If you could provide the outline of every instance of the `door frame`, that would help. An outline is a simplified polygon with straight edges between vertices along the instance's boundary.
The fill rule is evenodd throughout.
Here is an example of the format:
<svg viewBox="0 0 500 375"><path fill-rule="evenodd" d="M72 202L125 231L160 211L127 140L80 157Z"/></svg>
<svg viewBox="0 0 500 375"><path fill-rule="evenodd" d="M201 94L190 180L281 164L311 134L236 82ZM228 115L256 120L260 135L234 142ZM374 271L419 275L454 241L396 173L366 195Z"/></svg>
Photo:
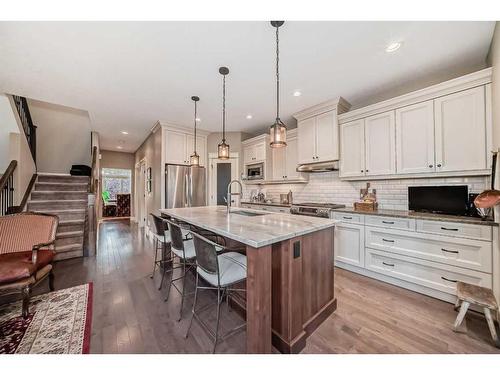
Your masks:
<svg viewBox="0 0 500 375"><path fill-rule="evenodd" d="M146 198L146 166L147 162L146 158L142 158L136 165L135 192L136 192L135 207L135 218L140 228L146 226L147 215L146 211L147 209Z"/></svg>
<svg viewBox="0 0 500 375"><path fill-rule="evenodd" d="M241 181L240 174L239 152L230 152L230 159L218 159L217 153L209 153L208 166L208 189L207 205L213 206L218 204L213 202L213 198L216 194L214 191L215 186L214 169L214 164L223 163L231 163L231 169L232 171L231 176L231 180L236 179ZM237 198L236 206L240 205L239 204L239 198Z"/></svg>

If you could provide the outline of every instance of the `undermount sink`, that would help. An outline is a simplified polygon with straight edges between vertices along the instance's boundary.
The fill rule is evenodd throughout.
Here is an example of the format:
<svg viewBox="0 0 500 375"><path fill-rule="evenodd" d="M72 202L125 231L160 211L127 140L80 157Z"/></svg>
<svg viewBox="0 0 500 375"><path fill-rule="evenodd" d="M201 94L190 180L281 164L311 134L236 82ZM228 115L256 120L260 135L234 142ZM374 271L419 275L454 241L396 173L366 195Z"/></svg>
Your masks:
<svg viewBox="0 0 500 375"><path fill-rule="evenodd" d="M248 211L243 211L239 210L241 211L232 211L231 214L236 214L246 216L259 216L266 215L269 213L264 213Z"/></svg>

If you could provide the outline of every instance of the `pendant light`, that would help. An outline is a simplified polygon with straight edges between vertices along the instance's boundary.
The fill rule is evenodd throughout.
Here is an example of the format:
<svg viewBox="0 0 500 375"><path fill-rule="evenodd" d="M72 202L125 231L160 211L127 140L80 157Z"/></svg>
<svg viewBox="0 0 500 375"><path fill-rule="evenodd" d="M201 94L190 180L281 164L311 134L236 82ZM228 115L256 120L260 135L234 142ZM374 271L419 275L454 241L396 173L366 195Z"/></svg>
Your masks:
<svg viewBox="0 0 500 375"><path fill-rule="evenodd" d="M201 99L197 96L192 96L191 99L194 103L194 151L192 155L190 157L190 165L193 166L199 166L200 158L197 152L197 102Z"/></svg>
<svg viewBox="0 0 500 375"><path fill-rule="evenodd" d="M276 28L276 93L276 118L274 124L270 128L270 135L271 139L270 143L270 147L276 148L283 147L287 146L286 139L286 133L287 129L285 125L281 120L279 114L279 27L283 25L285 21L271 21L271 25Z"/></svg>
<svg viewBox="0 0 500 375"><path fill-rule="evenodd" d="M226 142L225 135L225 123L226 119L225 106L225 99L226 75L229 74L229 69L226 67L220 67L219 72L223 77L223 101L222 124L222 140L220 144L218 144L218 159L229 159L230 155L230 151L229 146Z"/></svg>

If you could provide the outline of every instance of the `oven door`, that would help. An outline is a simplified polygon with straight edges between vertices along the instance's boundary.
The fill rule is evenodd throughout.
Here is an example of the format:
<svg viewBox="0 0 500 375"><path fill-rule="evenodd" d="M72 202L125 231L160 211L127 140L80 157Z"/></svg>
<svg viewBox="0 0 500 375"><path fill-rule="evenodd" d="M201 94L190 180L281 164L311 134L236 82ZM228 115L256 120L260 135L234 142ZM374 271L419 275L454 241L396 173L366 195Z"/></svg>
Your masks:
<svg viewBox="0 0 500 375"><path fill-rule="evenodd" d="M246 169L247 175L247 179L250 180L255 180L264 179L263 167L263 163L261 163L257 164L247 165Z"/></svg>

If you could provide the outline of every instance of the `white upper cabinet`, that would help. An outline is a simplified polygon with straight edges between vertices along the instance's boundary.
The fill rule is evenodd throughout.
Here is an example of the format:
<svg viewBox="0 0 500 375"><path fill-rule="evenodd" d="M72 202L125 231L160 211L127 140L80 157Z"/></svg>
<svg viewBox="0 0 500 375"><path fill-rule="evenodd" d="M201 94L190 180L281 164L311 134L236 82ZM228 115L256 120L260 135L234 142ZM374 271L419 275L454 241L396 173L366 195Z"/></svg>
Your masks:
<svg viewBox="0 0 500 375"><path fill-rule="evenodd" d="M295 129L288 132L287 139L287 147L275 148L272 149L273 167L273 180L277 181L284 180L292 180L303 179L302 174L296 171L298 163L297 153L298 149L298 141L295 135Z"/></svg>
<svg viewBox="0 0 500 375"><path fill-rule="evenodd" d="M243 151L244 157L244 164L251 164L265 161L266 157L266 148L267 146L265 141L260 141L260 142L253 144L248 145L244 147Z"/></svg>
<svg viewBox="0 0 500 375"><path fill-rule="evenodd" d="M326 113L316 116L316 127L315 131L316 141L316 162L339 160L339 149L338 134L337 111L331 111Z"/></svg>
<svg viewBox="0 0 500 375"><path fill-rule="evenodd" d="M182 164L189 165L190 161L190 156L194 151L194 135L189 133L187 128L185 133L175 127L175 130L167 129L164 131L165 159L165 163L178 164ZM206 166L207 151L206 150L206 137L202 136L197 136L197 152L200 157L200 166Z"/></svg>
<svg viewBox="0 0 500 375"><path fill-rule="evenodd" d="M272 149L273 169L272 168L273 174L273 180L284 180L286 172L286 148L281 147Z"/></svg>
<svg viewBox="0 0 500 375"><path fill-rule="evenodd" d="M338 125L336 117L338 112L330 111L298 122L298 158L299 164L306 164L327 161L338 160L339 156L338 147Z"/></svg>
<svg viewBox="0 0 500 375"><path fill-rule="evenodd" d="M364 124L365 120L361 119L341 125L340 130L340 177L357 177L365 175L365 136L364 134L365 128Z"/></svg>
<svg viewBox="0 0 500 375"><path fill-rule="evenodd" d="M393 174L396 172L395 133L395 127L394 112L391 111L365 118L365 175L369 176L373 176Z"/></svg>
<svg viewBox="0 0 500 375"><path fill-rule="evenodd" d="M187 147L186 143L187 141L186 134L179 132L167 130L166 133L165 153L167 163L178 164L186 164L190 161L186 157L186 153Z"/></svg>
<svg viewBox="0 0 500 375"><path fill-rule="evenodd" d="M312 163L316 162L316 121L315 117L312 117L299 122L298 123L298 164L305 164Z"/></svg>
<svg viewBox="0 0 500 375"><path fill-rule="evenodd" d="M482 86L441 97L434 100L435 112L436 161L436 171L463 171L485 169L487 165L485 114L485 88Z"/></svg>
<svg viewBox="0 0 500 375"><path fill-rule="evenodd" d="M347 179L358 180L362 178L391 178L453 176L481 176L490 174L492 142L492 130L491 91L492 69L488 68L477 72L362 108L338 115L340 131L340 177ZM363 141L360 140L363 127Z"/></svg>
<svg viewBox="0 0 500 375"><path fill-rule="evenodd" d="M422 173L433 172L435 168L434 143L434 102L432 100L405 107L396 110L396 140L397 174L414 173Z"/></svg>
<svg viewBox="0 0 500 375"><path fill-rule="evenodd" d="M302 174L296 171L298 164L298 138L292 138L287 140L287 145L285 153L286 154L285 161L285 179L296 179L303 178Z"/></svg>

